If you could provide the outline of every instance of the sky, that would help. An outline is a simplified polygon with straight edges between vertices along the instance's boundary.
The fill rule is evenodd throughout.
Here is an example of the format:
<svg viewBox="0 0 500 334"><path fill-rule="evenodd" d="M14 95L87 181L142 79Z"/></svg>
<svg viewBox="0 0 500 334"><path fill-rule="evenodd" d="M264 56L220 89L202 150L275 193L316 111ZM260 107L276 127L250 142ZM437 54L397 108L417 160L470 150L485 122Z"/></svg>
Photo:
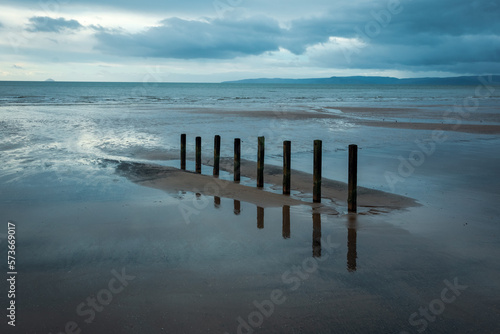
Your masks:
<svg viewBox="0 0 500 334"><path fill-rule="evenodd" d="M496 0L275 0L75 0L4 0L0 5L0 80L45 80L50 78L59 81L174 82L216 82L249 78L310 78L357 75L407 77L500 74L500 1Z"/></svg>

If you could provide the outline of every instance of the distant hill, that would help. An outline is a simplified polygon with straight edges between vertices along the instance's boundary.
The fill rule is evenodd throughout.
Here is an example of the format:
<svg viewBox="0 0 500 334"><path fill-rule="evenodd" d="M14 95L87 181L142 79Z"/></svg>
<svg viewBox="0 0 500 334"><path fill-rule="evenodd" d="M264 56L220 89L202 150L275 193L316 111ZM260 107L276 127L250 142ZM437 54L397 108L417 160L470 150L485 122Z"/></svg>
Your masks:
<svg viewBox="0 0 500 334"><path fill-rule="evenodd" d="M271 78L248 79L233 81L226 81L222 83L246 83L263 84L267 83L276 84L323 84L346 85L356 85L360 84L379 85L476 85L480 83L477 76L470 76L450 77L440 78L436 77L420 78L410 78L400 79L392 77L366 76L335 77L327 78L293 79ZM493 75L492 78L493 83L500 85L500 75Z"/></svg>

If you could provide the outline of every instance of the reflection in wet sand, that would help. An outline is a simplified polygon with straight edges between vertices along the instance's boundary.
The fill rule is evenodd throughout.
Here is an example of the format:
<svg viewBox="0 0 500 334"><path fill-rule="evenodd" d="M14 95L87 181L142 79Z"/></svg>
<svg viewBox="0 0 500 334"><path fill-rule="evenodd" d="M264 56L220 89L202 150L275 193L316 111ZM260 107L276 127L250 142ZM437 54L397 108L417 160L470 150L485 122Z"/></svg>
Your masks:
<svg viewBox="0 0 500 334"><path fill-rule="evenodd" d="M321 257L321 215L318 213L313 213L313 241L312 245L313 249L313 257Z"/></svg>
<svg viewBox="0 0 500 334"><path fill-rule="evenodd" d="M349 272L353 272L357 270L357 214L348 214L347 247L347 269ZM322 238L321 214L317 213L312 213L313 222L312 245L312 257L321 257L322 253L321 236ZM283 239L291 239L291 228L290 223L291 207L287 205L282 207L282 235ZM264 229L264 208L257 206L257 229ZM234 208L233 211L235 215L240 215L241 211L241 203L238 199L233 201ZM221 198L214 195L214 208L220 208L221 204Z"/></svg>
<svg viewBox="0 0 500 334"><path fill-rule="evenodd" d="M233 211L235 215L239 215L241 211L241 204L239 200L234 200L234 209Z"/></svg>
<svg viewBox="0 0 500 334"><path fill-rule="evenodd" d="M290 206L283 206L282 216L283 214L282 221L282 235L284 239L289 239L290 237Z"/></svg>
<svg viewBox="0 0 500 334"><path fill-rule="evenodd" d="M257 207L257 225L258 229L263 229L264 227L264 208L260 207Z"/></svg>
<svg viewBox="0 0 500 334"><path fill-rule="evenodd" d="M348 249L347 258L347 270L350 272L356 271L357 265L356 261L357 259L357 216L354 214L348 216L348 240L347 245Z"/></svg>

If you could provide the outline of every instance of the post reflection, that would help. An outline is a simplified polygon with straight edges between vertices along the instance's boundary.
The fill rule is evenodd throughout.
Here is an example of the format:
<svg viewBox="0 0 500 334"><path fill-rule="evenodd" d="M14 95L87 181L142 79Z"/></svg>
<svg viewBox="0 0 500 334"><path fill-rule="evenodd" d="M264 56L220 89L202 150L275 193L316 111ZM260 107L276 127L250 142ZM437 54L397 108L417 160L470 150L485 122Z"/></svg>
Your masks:
<svg viewBox="0 0 500 334"><path fill-rule="evenodd" d="M264 208L260 207L257 207L257 225L258 229L263 229L264 227Z"/></svg>
<svg viewBox="0 0 500 334"><path fill-rule="evenodd" d="M321 257L321 215L318 213L313 213L313 240L312 244L313 252L313 257Z"/></svg>
<svg viewBox="0 0 500 334"><path fill-rule="evenodd" d="M282 235L284 239L289 239L290 237L290 206L283 206L282 213Z"/></svg>
<svg viewBox="0 0 500 334"><path fill-rule="evenodd" d="M234 209L233 211L235 215L239 215L241 211L241 204L239 200L234 200Z"/></svg>
<svg viewBox="0 0 500 334"><path fill-rule="evenodd" d="M347 258L347 269L350 273L356 271L357 267L357 214L349 214L348 217L348 240L347 245L348 249Z"/></svg>
<svg viewBox="0 0 500 334"><path fill-rule="evenodd" d="M352 213L347 216L347 268L348 272L353 272L357 271L357 215ZM320 213L312 213L313 226L312 237L312 256L316 258L322 257L322 244L321 240L322 236L321 215ZM282 208L282 235L283 239L291 239L291 207L285 204ZM257 205L257 229L264 229L264 208ZM240 215L241 211L241 202L238 200L233 200L234 206L233 211L235 215ZM214 196L214 204L215 208L220 208L221 204L221 198L217 196Z"/></svg>

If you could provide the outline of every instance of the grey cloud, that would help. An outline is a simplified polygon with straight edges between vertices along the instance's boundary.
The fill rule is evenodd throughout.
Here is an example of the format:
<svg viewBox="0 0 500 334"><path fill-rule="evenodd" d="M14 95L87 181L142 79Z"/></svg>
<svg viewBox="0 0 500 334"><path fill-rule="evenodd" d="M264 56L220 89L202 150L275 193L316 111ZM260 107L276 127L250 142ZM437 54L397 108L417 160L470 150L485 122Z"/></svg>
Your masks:
<svg viewBox="0 0 500 334"><path fill-rule="evenodd" d="M266 18L253 17L245 19L206 19L202 21L192 21L175 18L170 18L163 21L161 26L151 28L142 33L134 34L100 32L96 34L99 44L96 48L106 53L146 57L155 57L189 59L209 58L216 59L225 59L248 55L257 55L267 51L277 50L279 46L279 39L282 31L277 21Z"/></svg>
<svg viewBox="0 0 500 334"><path fill-rule="evenodd" d="M328 18L293 21L290 28L282 28L278 21L265 16L242 17L236 18L228 16L222 18L197 20L185 20L178 18L170 18L162 21L161 26L150 28L143 32L136 34L128 34L124 32L99 31L96 35L99 42L97 49L107 53L132 56L189 59L205 58L218 59L226 59L249 55L257 55L267 52L276 51L281 47L287 49L296 54L302 54L308 46L328 41L331 22Z"/></svg>
<svg viewBox="0 0 500 334"><path fill-rule="evenodd" d="M63 18L54 19L49 17L42 17L38 16L36 17L31 17L29 20L30 24L26 30L32 32L54 32L58 33L64 30L77 30L83 28L83 27L78 21L74 20L67 20Z"/></svg>
<svg viewBox="0 0 500 334"><path fill-rule="evenodd" d="M500 3L488 0L479 0L471 1L463 0L455 1L451 0L439 1L425 0L427 1L414 1L406 5L399 18L402 26L407 31L414 31L443 34L456 36L470 34L500 32L500 23L498 19L500 16Z"/></svg>
<svg viewBox="0 0 500 334"><path fill-rule="evenodd" d="M193 20L171 17L162 21L159 26L148 28L139 33L128 33L121 29L111 29L93 25L87 27L95 32L97 42L96 49L107 55L188 59L228 59L260 54L284 48L298 55L304 54L310 46L328 42L329 36L364 39L369 45L353 55L348 63L340 49L319 51L308 54L311 64L322 67L419 69L438 68L477 71L490 66L492 71L498 68L499 59L500 3L492 0L399 0L398 11L390 13L387 5L398 0L354 0L347 2L334 2L323 0L310 4L297 0L269 3L262 0L251 0L232 1L241 9L218 18L211 0L186 2L170 1L156 2L145 0L139 4L147 9L157 5L158 12L169 6L170 12L178 16L189 7L199 19ZM64 19L32 18L32 24L40 31L58 31L83 28L77 21ZM128 8L139 5L134 1L72 0L71 4L91 3ZM294 13L294 18L287 21L280 20L279 6L287 6L286 13ZM367 27L377 27L375 33L367 31ZM321 13L313 12L312 8L324 9ZM29 0L19 0L25 4Z"/></svg>
<svg viewBox="0 0 500 334"><path fill-rule="evenodd" d="M128 10L136 12L151 13L166 12L179 14L180 13L198 15L206 15L207 12L216 14L213 5L213 0L192 0L188 1L168 0L144 0L140 1L134 0L46 0L42 1L38 0L16 0L14 5L17 7L23 7L33 9L47 13L57 13L64 12L65 9L75 6L82 8L98 7L100 9L111 10L115 9Z"/></svg>
<svg viewBox="0 0 500 334"><path fill-rule="evenodd" d="M24 69L24 68L15 64L11 66L13 67L11 68L18 69Z"/></svg>
<svg viewBox="0 0 500 334"><path fill-rule="evenodd" d="M419 71L437 70L461 73L500 73L500 37L494 36L467 37L461 36L442 37L441 42L434 45L400 45L374 44L356 48L344 49L340 47L317 52L310 56L311 64L316 66L340 68L381 69L389 69Z"/></svg>
<svg viewBox="0 0 500 334"><path fill-rule="evenodd" d="M315 66L340 68L393 69L417 71L440 70L461 73L469 73L500 72L500 19L500 4L490 1L453 1L449 0L437 1L424 0L418 1L401 0L400 12L388 15L387 9L382 6L369 10L365 10L363 15L358 14L356 19L344 20L340 18L336 23L331 25L329 32L333 36L348 38L358 38L367 43L365 47L353 47L343 51L340 47L317 52L310 57L311 61Z"/></svg>
<svg viewBox="0 0 500 334"><path fill-rule="evenodd" d="M14 5L56 13L62 11L66 8L73 6L77 6L81 8L99 7L99 9L115 9L146 13L167 13L170 15L180 17L199 17L203 16L212 17L218 17L221 11L221 9L217 10L217 6L222 6L222 11L237 9L242 9L254 14L263 14L275 17L295 17L297 12L303 15L310 15L313 13L322 13L328 8L333 7L343 12L350 12L356 8L363 7L376 0L335 1L329 0L316 0L307 2L302 0L275 1L261 0L191 0L187 1L171 0L143 0L141 1L133 0L21 0L16 0Z"/></svg>
<svg viewBox="0 0 500 334"><path fill-rule="evenodd" d="M112 33L117 34L124 33L124 30L121 28L109 28L103 27L100 25L90 25L86 27L89 28L99 33Z"/></svg>

